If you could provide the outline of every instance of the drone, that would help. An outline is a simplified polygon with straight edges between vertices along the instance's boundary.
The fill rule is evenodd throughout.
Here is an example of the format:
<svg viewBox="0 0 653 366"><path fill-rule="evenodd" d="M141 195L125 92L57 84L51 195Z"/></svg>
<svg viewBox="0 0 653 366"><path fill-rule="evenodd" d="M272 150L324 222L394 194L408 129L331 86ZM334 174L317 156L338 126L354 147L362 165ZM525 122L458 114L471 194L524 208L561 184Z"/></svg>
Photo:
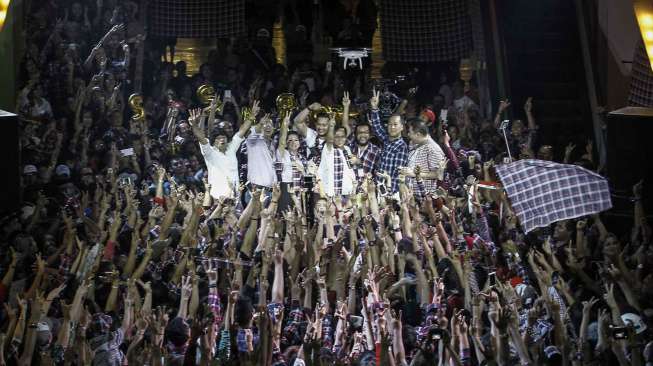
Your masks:
<svg viewBox="0 0 653 366"><path fill-rule="evenodd" d="M347 67L355 67L358 65L361 70L363 69L363 64L362 59L368 57L370 53L371 49L369 48L331 48L332 52L336 52L339 57L343 58L343 68L347 70Z"/></svg>

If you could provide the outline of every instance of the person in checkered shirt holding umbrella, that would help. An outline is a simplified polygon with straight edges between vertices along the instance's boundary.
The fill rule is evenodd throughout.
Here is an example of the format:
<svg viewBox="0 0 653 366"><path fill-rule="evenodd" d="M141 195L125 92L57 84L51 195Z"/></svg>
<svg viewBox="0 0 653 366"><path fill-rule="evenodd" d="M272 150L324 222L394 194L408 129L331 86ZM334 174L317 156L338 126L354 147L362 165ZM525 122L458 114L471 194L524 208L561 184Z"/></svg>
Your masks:
<svg viewBox="0 0 653 366"><path fill-rule="evenodd" d="M398 184L399 168L407 165L408 159L408 146L402 137L402 133L404 128L404 122L401 116L396 114L391 115L388 120L387 129L382 126L379 114L379 100L380 92L373 89L373 95L370 101L370 105L371 111L369 116L373 131L381 141L384 146L379 158L378 173L391 176L391 192L398 192Z"/></svg>

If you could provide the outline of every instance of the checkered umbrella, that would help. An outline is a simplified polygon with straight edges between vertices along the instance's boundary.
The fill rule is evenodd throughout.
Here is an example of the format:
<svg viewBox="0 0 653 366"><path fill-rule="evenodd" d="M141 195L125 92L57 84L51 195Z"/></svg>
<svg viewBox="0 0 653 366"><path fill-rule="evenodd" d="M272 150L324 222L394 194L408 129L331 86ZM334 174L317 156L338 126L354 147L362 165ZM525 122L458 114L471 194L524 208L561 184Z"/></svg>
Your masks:
<svg viewBox="0 0 653 366"><path fill-rule="evenodd" d="M497 166L496 170L501 180L512 205L514 211L519 219L523 229L527 233L536 228L546 226L557 221L579 217L600 212L611 208L612 204L607 179L593 172L578 166L531 159L527 159Z"/></svg>
<svg viewBox="0 0 653 366"><path fill-rule="evenodd" d="M245 34L245 0L153 0L150 5L149 14L151 14L150 33L155 36L188 38L235 37Z"/></svg>

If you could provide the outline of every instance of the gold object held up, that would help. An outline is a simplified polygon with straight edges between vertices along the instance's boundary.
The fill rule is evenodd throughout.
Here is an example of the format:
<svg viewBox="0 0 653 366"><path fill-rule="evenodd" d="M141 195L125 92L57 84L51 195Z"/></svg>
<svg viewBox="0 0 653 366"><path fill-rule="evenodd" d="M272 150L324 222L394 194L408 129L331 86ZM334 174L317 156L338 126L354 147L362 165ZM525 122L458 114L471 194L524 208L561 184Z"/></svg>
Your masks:
<svg viewBox="0 0 653 366"><path fill-rule="evenodd" d="M311 121L315 122L319 114L325 113L329 115L334 115L336 121L341 124L344 111L342 105L337 105L335 106L323 106L317 110L311 110L309 117ZM349 116L350 119L357 118L360 114L356 111L352 111L350 107Z"/></svg>
<svg viewBox="0 0 653 366"><path fill-rule="evenodd" d="M145 118L145 113L143 105L143 99L141 95L137 93L130 95L128 103L133 113L132 119L136 121L143 121Z"/></svg>
<svg viewBox="0 0 653 366"><path fill-rule="evenodd" d="M283 93L278 95L276 99L276 104L278 115L282 117L291 112L297 107L297 103L295 98L292 93Z"/></svg>
<svg viewBox="0 0 653 366"><path fill-rule="evenodd" d="M473 76L473 72L475 71L474 62L471 58L467 58L465 59L461 59L459 69L460 77L465 83L465 91L468 91L470 87L470 82Z"/></svg>

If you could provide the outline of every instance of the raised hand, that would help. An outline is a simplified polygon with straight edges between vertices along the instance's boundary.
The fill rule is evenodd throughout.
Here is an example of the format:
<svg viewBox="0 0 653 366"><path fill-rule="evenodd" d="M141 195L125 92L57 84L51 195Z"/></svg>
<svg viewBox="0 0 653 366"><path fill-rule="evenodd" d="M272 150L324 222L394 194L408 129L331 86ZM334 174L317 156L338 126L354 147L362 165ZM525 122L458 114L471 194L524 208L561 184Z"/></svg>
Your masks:
<svg viewBox="0 0 653 366"><path fill-rule="evenodd" d="M532 97L529 97L526 101L524 107L525 112L528 114L530 114L532 111Z"/></svg>
<svg viewBox="0 0 653 366"><path fill-rule="evenodd" d="M373 94L370 100L370 105L371 109L375 110L378 109L379 104L380 92L381 91L377 91L374 87L373 92Z"/></svg>
<svg viewBox="0 0 653 366"><path fill-rule="evenodd" d="M351 102L348 91L345 91L343 95L342 102L343 108L347 108L350 106Z"/></svg>
<svg viewBox="0 0 653 366"><path fill-rule="evenodd" d="M502 113L511 105L509 101L507 100L501 100L499 104L498 113Z"/></svg>

